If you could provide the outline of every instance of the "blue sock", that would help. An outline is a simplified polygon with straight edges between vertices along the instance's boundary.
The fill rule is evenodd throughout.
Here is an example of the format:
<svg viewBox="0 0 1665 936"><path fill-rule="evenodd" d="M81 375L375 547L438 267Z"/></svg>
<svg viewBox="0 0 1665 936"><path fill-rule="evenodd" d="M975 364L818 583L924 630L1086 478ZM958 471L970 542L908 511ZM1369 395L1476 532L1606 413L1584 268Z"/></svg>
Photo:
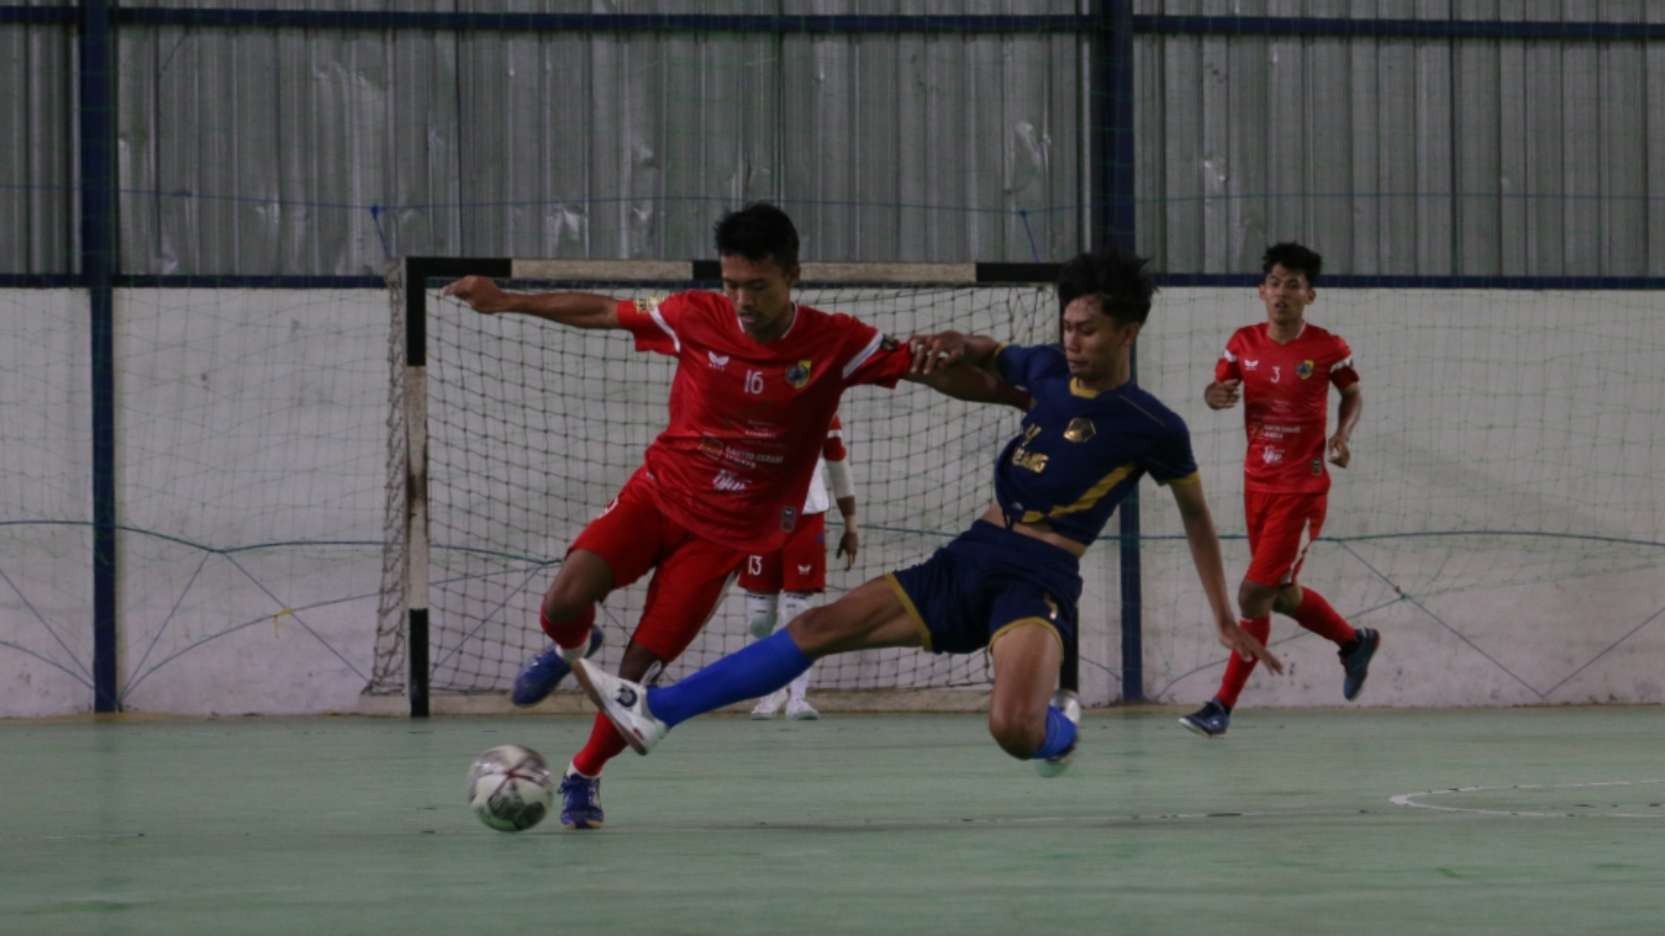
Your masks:
<svg viewBox="0 0 1665 936"><path fill-rule="evenodd" d="M1045 738L1040 748L1032 755L1030 759L1047 759L1060 755L1076 743L1077 735L1077 726L1067 718L1057 706L1049 706L1047 713Z"/></svg>
<svg viewBox="0 0 1665 936"><path fill-rule="evenodd" d="M785 686L811 666L813 661L798 648L783 627L769 637L724 657L670 686L648 689L647 704L651 713L671 727L690 718L735 702L765 695Z"/></svg>

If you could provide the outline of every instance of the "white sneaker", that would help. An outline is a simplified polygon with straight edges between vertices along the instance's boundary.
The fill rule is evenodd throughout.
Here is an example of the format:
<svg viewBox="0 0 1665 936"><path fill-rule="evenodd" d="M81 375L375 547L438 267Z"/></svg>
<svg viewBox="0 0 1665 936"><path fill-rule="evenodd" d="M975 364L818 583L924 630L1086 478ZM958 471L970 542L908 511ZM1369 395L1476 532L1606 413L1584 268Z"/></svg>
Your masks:
<svg viewBox="0 0 1665 936"><path fill-rule="evenodd" d="M768 720L780 713L787 700L787 692L783 688L761 698L751 712L751 719L756 720Z"/></svg>
<svg viewBox="0 0 1665 936"><path fill-rule="evenodd" d="M1067 769L1079 744L1079 736L1077 742L1055 757L1033 761L1040 776L1050 778L1059 776ZM1050 704L1060 709L1068 720L1079 727L1081 716L1081 704L1078 696L1074 691L1060 690L1054 694Z"/></svg>
<svg viewBox="0 0 1665 936"><path fill-rule="evenodd" d="M606 672L589 660L581 659L573 661L573 674L591 700L618 730L632 749L640 755L646 755L669 730L667 725L652 715L647 706L645 687Z"/></svg>
<svg viewBox="0 0 1665 936"><path fill-rule="evenodd" d="M819 720L819 712L805 699L800 697L788 699L785 710L786 718L795 721Z"/></svg>

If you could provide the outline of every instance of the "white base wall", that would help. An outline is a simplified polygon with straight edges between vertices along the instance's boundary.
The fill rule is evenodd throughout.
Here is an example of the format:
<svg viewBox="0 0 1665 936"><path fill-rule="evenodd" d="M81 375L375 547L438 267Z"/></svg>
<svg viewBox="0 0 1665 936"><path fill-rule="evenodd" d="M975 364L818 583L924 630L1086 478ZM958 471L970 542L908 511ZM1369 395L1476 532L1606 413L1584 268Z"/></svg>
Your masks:
<svg viewBox="0 0 1665 936"><path fill-rule="evenodd" d="M1350 471L1336 473L1329 524L1302 577L1345 614L1386 634L1363 704L1429 706L1664 702L1665 478L1665 301L1650 293L1534 293L1322 290L1310 317L1351 340L1368 400ZM303 713L358 709L370 669L381 567L386 426L386 296L375 291L133 290L117 296L118 489L121 515L119 685L129 709L186 714ZM0 616L0 716L42 716L91 710L90 429L85 296L65 291L0 291ZM1199 397L1224 338L1261 314L1248 290L1174 290L1163 292L1140 344L1140 380L1188 418L1234 584L1247 563L1240 504L1241 413L1210 413ZM1155 701L1189 704L1210 696L1223 668L1166 490L1143 487L1145 693ZM1085 561L1083 676L1087 698L1100 703L1120 695L1119 575L1114 542L1102 542ZM1240 705L1337 705L1341 677L1331 646L1277 617L1272 634L1292 668L1284 677L1257 672ZM859 490L880 483L873 469L927 479L948 470L987 478L990 450L881 452L871 445L886 397L868 390L852 396L851 442ZM735 649L744 626L733 598L713 629L711 650ZM909 564L929 552L915 541L891 547L870 533L871 559Z"/></svg>

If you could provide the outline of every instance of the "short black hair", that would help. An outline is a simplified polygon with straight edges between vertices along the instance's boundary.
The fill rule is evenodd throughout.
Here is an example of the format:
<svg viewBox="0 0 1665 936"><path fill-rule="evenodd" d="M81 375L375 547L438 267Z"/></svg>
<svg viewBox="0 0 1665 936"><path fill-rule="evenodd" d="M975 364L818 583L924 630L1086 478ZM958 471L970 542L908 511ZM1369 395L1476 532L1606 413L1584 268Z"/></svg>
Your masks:
<svg viewBox="0 0 1665 936"><path fill-rule="evenodd" d="M1276 243L1268 248L1262 258L1262 275L1270 273L1275 265L1281 265L1290 271L1304 274L1309 286L1315 285L1322 270L1322 257L1316 252L1294 241Z"/></svg>
<svg viewBox="0 0 1665 936"><path fill-rule="evenodd" d="M724 214L714 227L715 243L719 256L739 256L754 261L772 259L784 270L791 272L797 268L800 243L798 232L790 217L774 204L759 201L750 203L740 209Z"/></svg>
<svg viewBox="0 0 1665 936"><path fill-rule="evenodd" d="M1085 295L1097 295L1102 312L1113 320L1125 324L1143 324L1148 316L1156 288L1150 273L1145 269L1148 260L1111 245L1091 252L1083 253L1066 262L1060 271L1057 289L1061 312L1074 300Z"/></svg>

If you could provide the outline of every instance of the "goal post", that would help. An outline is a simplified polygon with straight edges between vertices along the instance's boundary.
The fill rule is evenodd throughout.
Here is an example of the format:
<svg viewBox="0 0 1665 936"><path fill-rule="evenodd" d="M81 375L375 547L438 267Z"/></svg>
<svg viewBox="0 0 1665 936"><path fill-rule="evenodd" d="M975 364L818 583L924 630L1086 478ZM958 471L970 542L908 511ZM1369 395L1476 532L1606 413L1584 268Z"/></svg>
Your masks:
<svg viewBox="0 0 1665 936"><path fill-rule="evenodd" d="M718 262L411 258L390 269L388 476L382 594L370 694L406 694L413 717L430 713L433 694L503 695L524 661L548 645L537 625L537 607L569 544L622 486L665 421L673 360L636 351L623 333L569 329L526 316L483 316L438 293L446 280L481 274L530 291L585 291L627 298L718 286ZM1017 410L948 399L923 388L902 386L891 392L862 386L846 392L841 408L859 506L862 541L855 569L829 559L827 601L875 575L922 560L968 524L992 496L992 458L1020 424ZM804 263L794 299L825 311L850 312L895 337L950 328L1027 344L1057 340L1056 264L830 264ZM825 660L816 667L815 685L821 693L850 693L849 707L938 707L942 695L987 690L990 671L983 656L954 657L885 649ZM732 593L666 677L675 678L745 644L749 637L739 601ZM614 666L641 611L643 583L610 594L596 622L607 635L601 663ZM1095 635L1081 653L1099 661L1118 608L1084 623ZM828 515L829 536L837 536L837 511Z"/></svg>

